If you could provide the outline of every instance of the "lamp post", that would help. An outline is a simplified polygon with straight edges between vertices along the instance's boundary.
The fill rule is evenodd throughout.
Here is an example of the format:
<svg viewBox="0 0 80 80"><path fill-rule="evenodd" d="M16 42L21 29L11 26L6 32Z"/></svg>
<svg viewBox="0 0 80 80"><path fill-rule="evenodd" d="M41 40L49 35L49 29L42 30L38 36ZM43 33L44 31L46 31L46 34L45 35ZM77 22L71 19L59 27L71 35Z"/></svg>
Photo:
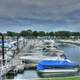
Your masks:
<svg viewBox="0 0 80 80"><path fill-rule="evenodd" d="M4 66L5 64L5 57L4 46L4 36L1 32L0 34L2 38L2 42L1 40L2 44L2 60Z"/></svg>
<svg viewBox="0 0 80 80"><path fill-rule="evenodd" d="M17 35L17 54L19 51L19 35Z"/></svg>

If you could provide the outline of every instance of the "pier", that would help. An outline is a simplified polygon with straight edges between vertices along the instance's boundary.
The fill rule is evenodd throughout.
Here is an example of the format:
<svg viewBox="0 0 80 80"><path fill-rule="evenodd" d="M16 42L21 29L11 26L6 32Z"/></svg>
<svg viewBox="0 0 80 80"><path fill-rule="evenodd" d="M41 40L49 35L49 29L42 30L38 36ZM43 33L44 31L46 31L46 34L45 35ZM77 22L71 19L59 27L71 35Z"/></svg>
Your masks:
<svg viewBox="0 0 80 80"><path fill-rule="evenodd" d="M0 68L0 78L6 74L15 67L17 67L21 65L22 65L22 60L20 58L23 54L24 53L26 52L27 54L27 51L32 44L33 44L33 40L29 40L28 42L27 40L27 44L25 44L24 48L17 54L16 55L10 62L6 62L5 65L1 65Z"/></svg>
<svg viewBox="0 0 80 80"><path fill-rule="evenodd" d="M22 48L22 50L20 50L20 52L17 54L14 57L13 59L11 59L10 61L5 63L5 65L2 65L0 66L0 72L1 74L0 74L0 77L4 76L5 74L7 74L9 71L13 70L14 71L18 72L21 69L24 70L24 68L27 68L28 69L29 68L35 67L36 63L42 60L49 59L49 57L48 56L44 56L42 54L40 54L40 52L36 52L36 49L35 52L32 52L32 53L28 53L28 51L29 49L37 46L40 45L40 41L38 39L30 39L30 40L27 40L27 44L25 44L25 46ZM30 63L29 64L27 63L27 64L24 64L22 63L25 57L26 58L26 61L32 61L32 63ZM26 55L29 55L26 57L24 56L26 54ZM50 57L52 60L53 58ZM56 57L54 59L56 59ZM23 56L24 56L24 57Z"/></svg>

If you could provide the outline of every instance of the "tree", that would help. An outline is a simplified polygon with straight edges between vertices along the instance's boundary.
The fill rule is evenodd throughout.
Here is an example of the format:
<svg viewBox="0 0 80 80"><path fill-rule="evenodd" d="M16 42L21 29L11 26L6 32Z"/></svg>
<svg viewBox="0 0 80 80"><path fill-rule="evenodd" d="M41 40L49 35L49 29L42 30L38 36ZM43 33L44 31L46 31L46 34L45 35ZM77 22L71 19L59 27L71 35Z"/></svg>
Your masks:
<svg viewBox="0 0 80 80"><path fill-rule="evenodd" d="M61 38L69 38L71 36L71 32L67 31L57 31L59 32L55 32L55 36Z"/></svg>
<svg viewBox="0 0 80 80"><path fill-rule="evenodd" d="M44 34L47 36L49 36L49 33L47 32Z"/></svg>
<svg viewBox="0 0 80 80"><path fill-rule="evenodd" d="M27 36L32 36L32 30L26 30L28 31L24 30L20 32L20 36L26 37Z"/></svg>
<svg viewBox="0 0 80 80"><path fill-rule="evenodd" d="M73 37L76 39L80 38L80 32L71 32L71 36L75 36Z"/></svg>
<svg viewBox="0 0 80 80"><path fill-rule="evenodd" d="M9 31L7 32L7 36L12 36L10 37L17 36L18 33Z"/></svg>
<svg viewBox="0 0 80 80"><path fill-rule="evenodd" d="M21 31L20 34L20 36L24 36L23 37L27 36L26 31Z"/></svg>
<svg viewBox="0 0 80 80"><path fill-rule="evenodd" d="M32 30L27 30L26 33L27 36L32 36Z"/></svg>
<svg viewBox="0 0 80 80"><path fill-rule="evenodd" d="M50 37L51 36L54 36L54 33L53 32L49 32Z"/></svg>
<svg viewBox="0 0 80 80"><path fill-rule="evenodd" d="M74 36L80 36L80 32L72 32L71 35Z"/></svg>
<svg viewBox="0 0 80 80"><path fill-rule="evenodd" d="M42 37L43 36L45 36L45 32L44 31L40 31L39 30L38 35Z"/></svg>
<svg viewBox="0 0 80 80"><path fill-rule="evenodd" d="M33 34L34 37L37 37L38 36L38 32L36 31L34 31Z"/></svg>

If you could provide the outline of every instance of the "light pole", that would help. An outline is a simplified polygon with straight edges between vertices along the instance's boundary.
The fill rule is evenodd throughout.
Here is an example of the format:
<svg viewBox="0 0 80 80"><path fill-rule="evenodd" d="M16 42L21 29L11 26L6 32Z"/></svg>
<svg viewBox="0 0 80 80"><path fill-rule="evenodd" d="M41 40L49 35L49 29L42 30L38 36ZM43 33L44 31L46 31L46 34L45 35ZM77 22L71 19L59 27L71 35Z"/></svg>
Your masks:
<svg viewBox="0 0 80 80"><path fill-rule="evenodd" d="M19 51L19 35L17 35L17 54Z"/></svg>
<svg viewBox="0 0 80 80"><path fill-rule="evenodd" d="M5 64L5 57L4 46L4 34L0 33L0 34L2 38L1 37L2 41L1 40L2 43L2 61L4 66Z"/></svg>

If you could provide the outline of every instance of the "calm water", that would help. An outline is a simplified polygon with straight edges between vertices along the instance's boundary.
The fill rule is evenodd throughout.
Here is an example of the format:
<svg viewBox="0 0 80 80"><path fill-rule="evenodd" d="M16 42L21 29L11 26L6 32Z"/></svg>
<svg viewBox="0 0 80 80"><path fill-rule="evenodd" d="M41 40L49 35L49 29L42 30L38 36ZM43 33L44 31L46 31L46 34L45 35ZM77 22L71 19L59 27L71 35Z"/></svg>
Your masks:
<svg viewBox="0 0 80 80"><path fill-rule="evenodd" d="M33 78L38 78L38 76L35 70L26 70L26 72L25 70L23 74L19 74L13 79L16 80L25 79L29 79L29 80Z"/></svg>
<svg viewBox="0 0 80 80"><path fill-rule="evenodd" d="M61 45L63 44L59 44L58 47L59 49L63 50L67 57L69 59L73 62L80 64L80 46L76 45L68 44ZM38 76L35 70L26 70L26 72L25 70L23 74L19 74L13 78L15 79L13 80L17 80L31 78L29 80L32 78L38 78Z"/></svg>
<svg viewBox="0 0 80 80"><path fill-rule="evenodd" d="M63 50L67 57L69 59L73 62L78 63L76 64L80 64L80 46L78 45L66 44L62 45L59 45L58 48L62 50Z"/></svg>

